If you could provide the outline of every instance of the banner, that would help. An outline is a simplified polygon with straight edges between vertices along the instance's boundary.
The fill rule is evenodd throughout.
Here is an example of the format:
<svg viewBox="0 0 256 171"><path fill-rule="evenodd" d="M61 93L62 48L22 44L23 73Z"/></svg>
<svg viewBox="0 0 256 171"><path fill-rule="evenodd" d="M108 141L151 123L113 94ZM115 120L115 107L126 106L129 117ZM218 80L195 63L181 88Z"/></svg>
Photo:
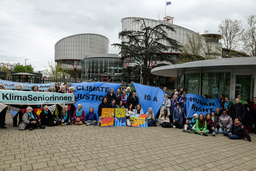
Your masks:
<svg viewBox="0 0 256 171"><path fill-rule="evenodd" d="M219 107L220 107L220 100L218 98L209 100L200 95L194 94L186 94L187 101L186 102L186 106L187 118L192 118L193 116L193 114L197 113L199 116L199 114L203 114L204 116L208 113L211 114L211 111L216 111L216 108Z"/></svg>
<svg viewBox="0 0 256 171"><path fill-rule="evenodd" d="M126 109L124 108L115 108L115 126L126 126Z"/></svg>
<svg viewBox="0 0 256 171"><path fill-rule="evenodd" d="M102 118L101 123L101 127L110 127L114 126L114 118L115 108L102 108L102 116L101 114Z"/></svg>
<svg viewBox="0 0 256 171"><path fill-rule="evenodd" d="M38 90L48 90L48 88L52 86L53 87L55 87L55 83L41 83L43 84L35 83L29 83L17 82L2 80L0 78L0 84L4 84L5 85L5 89L12 89L14 90L17 84L22 84L23 86L23 90L31 90L31 89L33 85L37 85L38 86Z"/></svg>
<svg viewBox="0 0 256 171"><path fill-rule="evenodd" d="M15 108L17 107L10 106L10 113L12 118L14 118L20 110L20 108Z"/></svg>
<svg viewBox="0 0 256 171"><path fill-rule="evenodd" d="M35 105L38 104L38 105L45 104L56 104L63 103L67 104L74 103L74 97L72 93L48 93L40 92L24 91L20 91L4 90L0 90L0 103L11 104Z"/></svg>
<svg viewBox="0 0 256 171"><path fill-rule="evenodd" d="M139 100L139 104L141 105L144 112L145 113L147 112L149 107L151 107L155 116L156 116L161 106L164 101L164 97L165 93L164 91L157 87L153 87L139 84L135 83L132 83L135 88Z"/></svg>
<svg viewBox="0 0 256 171"><path fill-rule="evenodd" d="M75 92L74 92L76 103L74 104L77 109L77 105L80 104L83 106L83 109L87 115L88 111L89 113L89 108L92 107L94 108L94 111L97 117L97 121L98 119L98 107L101 102L102 98L104 97L109 93L111 88L114 88L114 92L122 85L120 84L109 83L99 82L92 82L90 83L85 82L81 83L72 83L71 86L75 87Z"/></svg>
<svg viewBox="0 0 256 171"><path fill-rule="evenodd" d="M148 121L147 119L148 115L146 114L139 114L141 115L137 114L133 116L132 119L132 127L148 127Z"/></svg>

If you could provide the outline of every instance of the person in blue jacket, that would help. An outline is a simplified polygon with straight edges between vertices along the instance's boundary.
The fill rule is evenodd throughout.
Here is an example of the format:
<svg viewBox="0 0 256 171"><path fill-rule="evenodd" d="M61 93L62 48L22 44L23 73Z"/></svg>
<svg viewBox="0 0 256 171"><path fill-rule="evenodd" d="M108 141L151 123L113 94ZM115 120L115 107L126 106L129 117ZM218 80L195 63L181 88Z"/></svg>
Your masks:
<svg viewBox="0 0 256 171"><path fill-rule="evenodd" d="M87 126L91 125L95 125L97 123L97 119L96 115L94 111L94 108L92 107L90 107L89 111L86 116L85 119L85 123Z"/></svg>
<svg viewBox="0 0 256 171"><path fill-rule="evenodd" d="M182 129L183 127L183 118L185 114L184 108L182 106L181 108L181 103L177 103L177 107L175 109L174 107L173 114L173 127L176 128L174 127Z"/></svg>

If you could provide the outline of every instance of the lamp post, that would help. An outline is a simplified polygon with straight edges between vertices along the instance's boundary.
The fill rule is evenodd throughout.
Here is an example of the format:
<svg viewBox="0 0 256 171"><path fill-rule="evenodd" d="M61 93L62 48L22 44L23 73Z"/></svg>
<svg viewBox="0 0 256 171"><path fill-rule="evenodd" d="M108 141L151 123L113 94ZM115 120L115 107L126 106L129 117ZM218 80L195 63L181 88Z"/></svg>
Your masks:
<svg viewBox="0 0 256 171"><path fill-rule="evenodd" d="M142 71L143 67L143 63L141 61L140 66L140 84L143 84L143 79L142 74L143 76L143 69Z"/></svg>
<svg viewBox="0 0 256 171"><path fill-rule="evenodd" d="M26 61L29 59L25 59L25 73L26 71Z"/></svg>

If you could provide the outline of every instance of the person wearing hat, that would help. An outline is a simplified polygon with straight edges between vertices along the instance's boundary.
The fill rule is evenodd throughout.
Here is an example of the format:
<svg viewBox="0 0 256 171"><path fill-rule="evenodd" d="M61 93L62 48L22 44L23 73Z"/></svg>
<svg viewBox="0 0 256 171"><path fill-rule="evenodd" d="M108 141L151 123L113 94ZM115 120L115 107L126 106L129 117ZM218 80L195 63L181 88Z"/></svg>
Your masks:
<svg viewBox="0 0 256 171"><path fill-rule="evenodd" d="M181 103L177 102L177 107L174 108L173 115L173 127L176 128L174 127L182 129L183 127L183 118L185 114L184 108L182 106L181 108Z"/></svg>

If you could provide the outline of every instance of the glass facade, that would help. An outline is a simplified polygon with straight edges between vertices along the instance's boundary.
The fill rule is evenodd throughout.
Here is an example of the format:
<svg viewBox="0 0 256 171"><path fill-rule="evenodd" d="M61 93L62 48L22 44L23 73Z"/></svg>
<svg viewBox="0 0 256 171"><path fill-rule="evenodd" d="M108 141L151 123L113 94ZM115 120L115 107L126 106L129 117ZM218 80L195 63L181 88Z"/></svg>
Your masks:
<svg viewBox="0 0 256 171"><path fill-rule="evenodd" d="M230 73L202 73L202 94L207 94L210 99L214 98L218 98L220 94L223 94L229 97L230 93Z"/></svg>
<svg viewBox="0 0 256 171"><path fill-rule="evenodd" d="M200 95L207 94L209 99L214 98L218 98L220 94L223 94L229 97L230 95L230 73L192 73L190 74L179 74L178 77L177 81L178 85L179 88L184 87L187 93L200 94Z"/></svg>
<svg viewBox="0 0 256 171"><path fill-rule="evenodd" d="M96 57L94 58L87 58L83 59L82 64L84 72L83 71L82 77L89 81L93 81L114 82L122 82L121 75L122 75L123 65L122 60L119 58L100 57Z"/></svg>
<svg viewBox="0 0 256 171"><path fill-rule="evenodd" d="M251 75L236 75L236 87L235 96L236 98L238 94L242 95L243 99L250 99L251 84L252 80L250 79L252 79Z"/></svg>

